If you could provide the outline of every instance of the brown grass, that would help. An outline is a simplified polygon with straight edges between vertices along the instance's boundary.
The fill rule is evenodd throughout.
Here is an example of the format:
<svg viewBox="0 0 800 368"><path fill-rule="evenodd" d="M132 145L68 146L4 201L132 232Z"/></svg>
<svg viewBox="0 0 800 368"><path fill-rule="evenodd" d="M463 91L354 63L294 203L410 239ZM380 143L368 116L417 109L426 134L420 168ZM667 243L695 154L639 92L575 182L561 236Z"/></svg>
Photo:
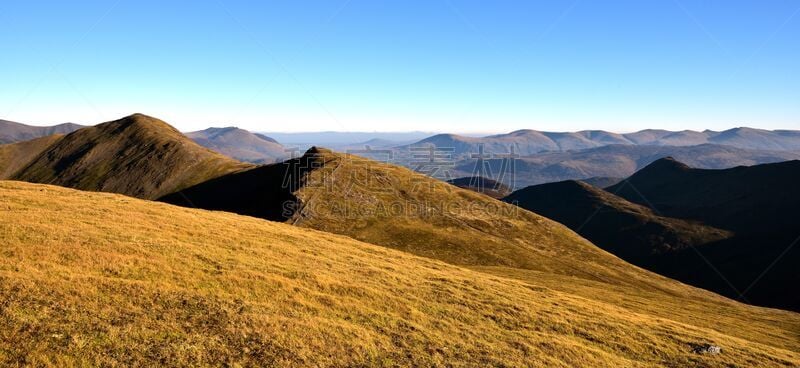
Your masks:
<svg viewBox="0 0 800 368"><path fill-rule="evenodd" d="M0 179L8 179L19 170L50 146L59 140L64 135L57 134L21 142L8 144L0 145Z"/></svg>
<svg viewBox="0 0 800 368"><path fill-rule="evenodd" d="M58 187L11 182L0 183L0 365L84 366L89 365L124 366L155 365L186 366L471 366L611 367L690 366L710 367L795 366L800 364L798 341L787 336L785 326L774 326L740 317L742 327L752 323L771 335L771 339L732 335L650 314L646 307L639 310L619 307L599 298L595 300L550 288L553 279L543 274L541 283L532 278L526 283L480 273L339 236L231 214L188 209L111 194L83 192ZM724 347L721 355L699 355L691 352L693 344L712 343ZM796 314L775 312L772 316L786 316L785 323L797 325ZM575 288L591 287L578 279ZM609 288L598 292L607 296L615 292Z"/></svg>

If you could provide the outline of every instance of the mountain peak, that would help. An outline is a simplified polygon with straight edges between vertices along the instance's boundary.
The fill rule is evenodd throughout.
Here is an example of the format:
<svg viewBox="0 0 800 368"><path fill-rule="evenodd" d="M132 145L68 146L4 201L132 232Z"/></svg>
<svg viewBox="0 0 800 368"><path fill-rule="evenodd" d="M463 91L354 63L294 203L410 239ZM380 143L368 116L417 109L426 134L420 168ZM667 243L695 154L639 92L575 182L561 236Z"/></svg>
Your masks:
<svg viewBox="0 0 800 368"><path fill-rule="evenodd" d="M68 186L77 189L112 192L150 199L155 198L174 191L249 166L201 147L165 122L153 117L137 113L117 120L78 130L61 138L21 170L14 174L14 179Z"/></svg>
<svg viewBox="0 0 800 368"><path fill-rule="evenodd" d="M672 171L677 170L683 171L686 170L691 169L689 166L677 160L671 156L668 156L657 160L646 166L642 171L647 170L657 170L659 171L664 170L668 170Z"/></svg>
<svg viewBox="0 0 800 368"><path fill-rule="evenodd" d="M98 128L103 129L112 129L117 133L130 128L135 129L155 130L161 132L168 132L172 134L177 133L182 135L178 130L160 119L139 113L135 113L117 120L97 125Z"/></svg>

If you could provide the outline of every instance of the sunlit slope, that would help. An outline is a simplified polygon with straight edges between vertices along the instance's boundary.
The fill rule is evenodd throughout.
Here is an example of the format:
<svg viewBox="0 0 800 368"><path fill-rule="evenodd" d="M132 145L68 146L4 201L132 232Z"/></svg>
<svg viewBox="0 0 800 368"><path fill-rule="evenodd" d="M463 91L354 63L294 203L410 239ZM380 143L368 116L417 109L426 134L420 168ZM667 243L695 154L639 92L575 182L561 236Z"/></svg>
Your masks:
<svg viewBox="0 0 800 368"><path fill-rule="evenodd" d="M797 314L746 306L706 291L691 287L635 267L600 249L562 225L525 210L399 167L317 148L302 158L281 164L264 166L214 179L163 199L178 204L201 208L222 210L288 222L300 226L348 235L358 239L494 274L513 277L537 285L543 285L592 299L602 300L635 312L645 311L655 316L697 326L702 326L744 338L754 338L783 347L796 346L795 340L800 341L800 321ZM287 180L287 173L300 174L301 180Z"/></svg>
<svg viewBox="0 0 800 368"><path fill-rule="evenodd" d="M346 235L365 241L460 265L513 267L602 281L615 284L634 284L643 288L660 288L660 280L655 282L651 274L632 266L598 248L562 225L520 208L400 167L323 149L314 149L302 157L285 163L265 166L224 176L187 189L161 199L171 203L194 207L227 211L270 219L287 221L295 225Z"/></svg>
<svg viewBox="0 0 800 368"><path fill-rule="evenodd" d="M63 137L60 133L52 135L21 142L0 145L0 179L8 179L15 173L53 144Z"/></svg>
<svg viewBox="0 0 800 368"><path fill-rule="evenodd" d="M0 183L0 365L145 365L340 366L433 365L569 367L728 366L795 366L800 363L796 340L787 340L779 328L773 329L773 339L784 339L789 348L778 348L769 342L733 337L708 329L670 321L542 287L483 274L344 237L231 214L181 208L113 194L82 192L58 187L12 182ZM722 355L693 354L695 343L723 346Z"/></svg>
<svg viewBox="0 0 800 368"><path fill-rule="evenodd" d="M39 155L28 162L11 177L16 180L58 185L85 190L113 192L148 199L152 199L224 174L245 168L249 166L200 146L163 121L141 114L134 114L121 119L78 130L63 137L48 147Z"/></svg>

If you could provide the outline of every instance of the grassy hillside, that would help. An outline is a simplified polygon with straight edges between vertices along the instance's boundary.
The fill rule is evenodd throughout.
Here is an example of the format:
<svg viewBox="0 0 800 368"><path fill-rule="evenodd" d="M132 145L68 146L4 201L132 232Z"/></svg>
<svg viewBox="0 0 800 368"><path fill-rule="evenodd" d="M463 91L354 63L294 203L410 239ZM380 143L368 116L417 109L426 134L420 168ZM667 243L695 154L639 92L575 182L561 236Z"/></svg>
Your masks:
<svg viewBox="0 0 800 368"><path fill-rule="evenodd" d="M59 140L64 135L56 134L22 142L0 145L0 179L7 179L14 175L19 170L49 147Z"/></svg>
<svg viewBox="0 0 800 368"><path fill-rule="evenodd" d="M265 166L224 176L186 189L161 199L167 202L186 206L227 211L275 220L284 220L296 225L351 236L357 239L460 265L513 267L622 284L635 283L640 286L650 283L650 275L599 249L561 224L473 191L463 189L401 167L322 149L314 149L302 157L286 163Z"/></svg>
<svg viewBox="0 0 800 368"><path fill-rule="evenodd" d="M63 137L13 175L13 179L39 183L55 184L79 189L120 193L143 198L152 199L211 178L248 167L249 166L199 146L172 127L160 120L140 114L135 114L119 120L81 129Z"/></svg>
<svg viewBox="0 0 800 368"><path fill-rule="evenodd" d="M742 331L759 331L767 335L733 336L712 328L699 327L557 291L541 285L500 278L334 235L231 214L182 208L113 194L84 192L59 187L0 181L0 240L0 361L1 365L78 366L92 365L251 366L448 366L647 367L654 366L747 367L790 367L800 364L797 315L737 305ZM716 344L724 349L719 356L692 352L700 344ZM703 318L727 317L718 310L707 310ZM776 323L763 323L759 315L774 318Z"/></svg>
<svg viewBox="0 0 800 368"><path fill-rule="evenodd" d="M718 330L739 337L758 336L766 341L781 341L757 325L783 325L787 314L780 317L758 308L749 308L717 295L690 287L637 268L598 248L562 225L512 205L500 202L481 194L461 189L399 167L319 149L304 157L282 164L265 166L218 178L162 199L181 205L234 212L293 223L300 226L352 236L357 239L493 274L506 276L592 299L597 299L635 311L645 311L658 317ZM800 326L786 325L792 339L800 338ZM285 172L295 173L291 178L300 180L283 180ZM740 320L744 314L750 322L743 326ZM714 318L706 318L708 311L714 311Z"/></svg>

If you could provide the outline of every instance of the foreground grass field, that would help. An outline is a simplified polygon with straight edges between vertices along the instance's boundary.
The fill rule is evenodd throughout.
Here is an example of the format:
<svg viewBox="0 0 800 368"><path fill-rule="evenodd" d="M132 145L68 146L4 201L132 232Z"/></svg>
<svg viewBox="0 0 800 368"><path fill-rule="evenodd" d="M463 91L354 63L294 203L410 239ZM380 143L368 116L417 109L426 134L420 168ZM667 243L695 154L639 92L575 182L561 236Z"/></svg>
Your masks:
<svg viewBox="0 0 800 368"><path fill-rule="evenodd" d="M231 214L183 208L121 196L15 182L0 182L0 365L79 366L93 365L116 366L164 365L177 366L227 365L232 366L446 366L647 367L651 366L750 367L798 366L800 345L786 328L740 318L741 325L754 323L771 335L770 339L735 337L710 328L695 326L598 301L536 285L477 272L336 235ZM704 344L721 345L723 354L694 354L694 347ZM793 314L775 313L791 326Z"/></svg>

